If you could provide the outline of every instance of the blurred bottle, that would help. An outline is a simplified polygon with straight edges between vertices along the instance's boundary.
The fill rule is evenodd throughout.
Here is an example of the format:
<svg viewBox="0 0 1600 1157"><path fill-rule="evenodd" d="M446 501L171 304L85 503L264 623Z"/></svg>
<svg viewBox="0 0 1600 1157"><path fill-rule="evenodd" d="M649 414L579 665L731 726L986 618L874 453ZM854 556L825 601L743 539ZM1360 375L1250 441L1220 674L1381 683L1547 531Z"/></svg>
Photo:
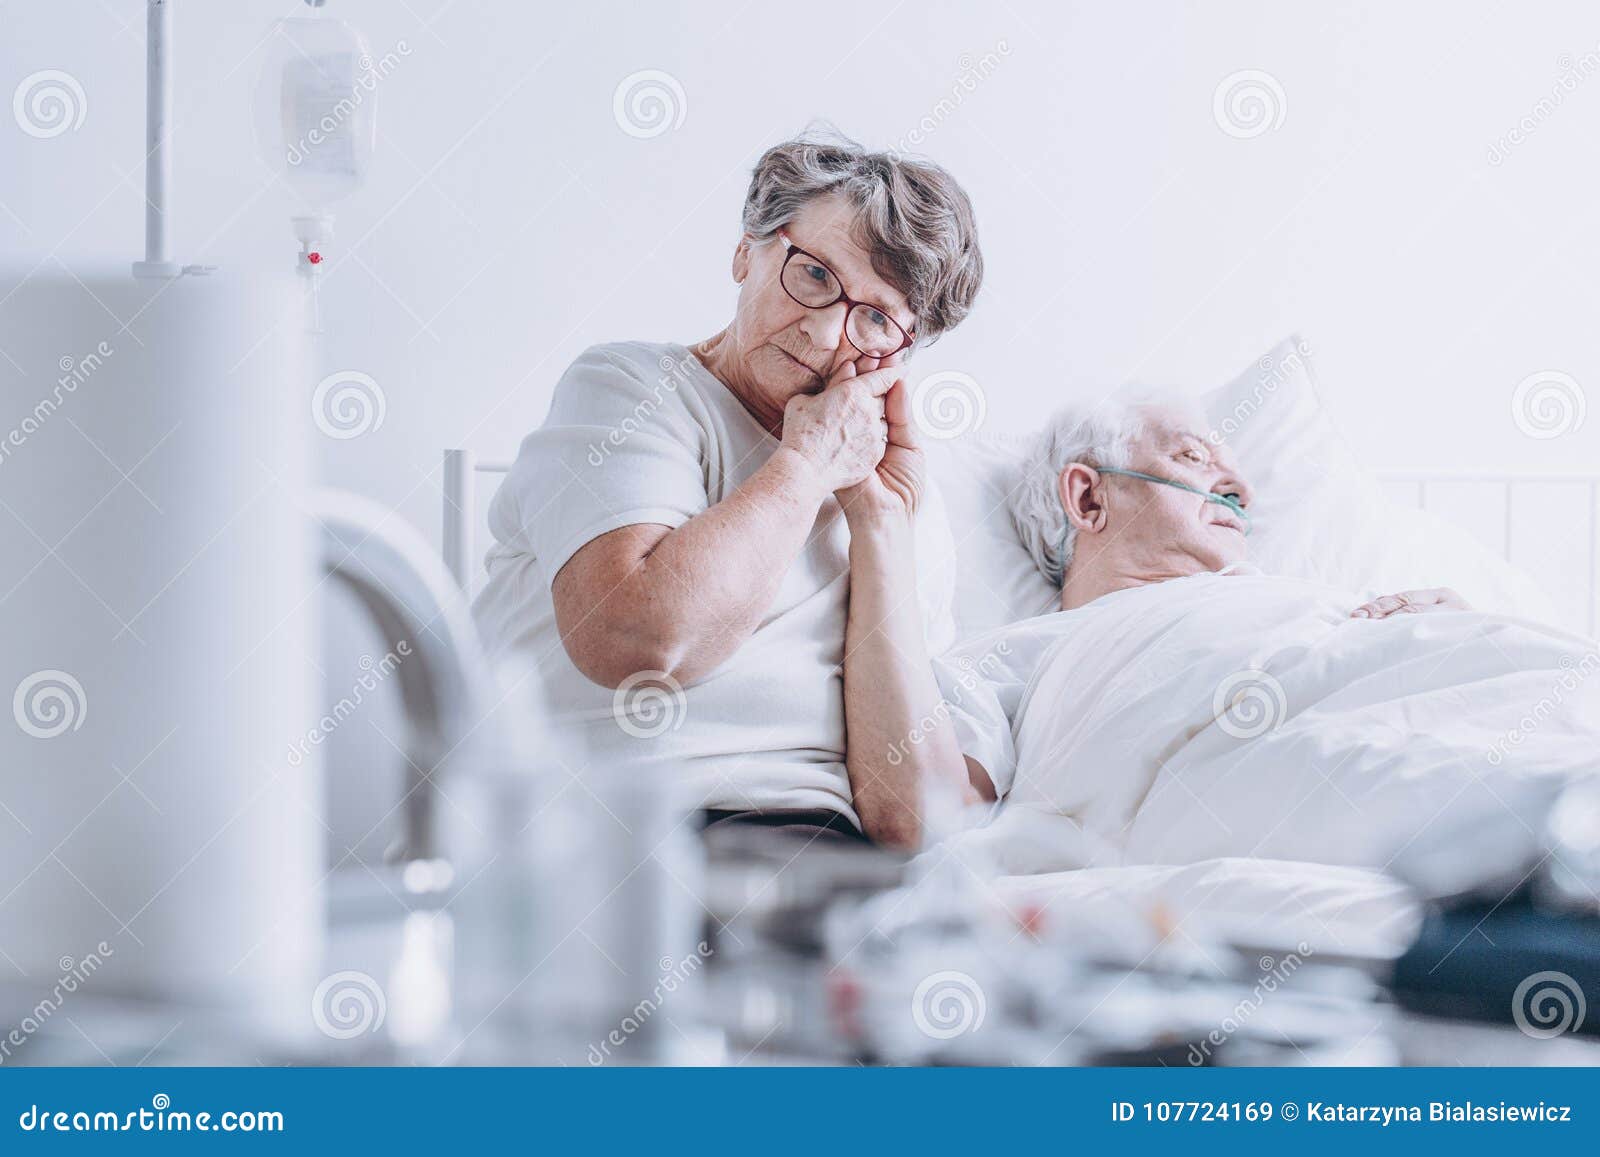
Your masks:
<svg viewBox="0 0 1600 1157"><path fill-rule="evenodd" d="M523 732L498 765L474 768L469 781L450 787L454 828L449 847L460 863L458 993L460 1037L455 1059L467 1064L682 1064L682 1042L695 1039L699 996L711 949L702 939L701 850L695 825L672 791L673 767L649 760L649 739L640 739L639 761L589 765L581 730L544 717L543 696L527 694L539 678L511 671L503 681L522 690L506 697Z"/></svg>

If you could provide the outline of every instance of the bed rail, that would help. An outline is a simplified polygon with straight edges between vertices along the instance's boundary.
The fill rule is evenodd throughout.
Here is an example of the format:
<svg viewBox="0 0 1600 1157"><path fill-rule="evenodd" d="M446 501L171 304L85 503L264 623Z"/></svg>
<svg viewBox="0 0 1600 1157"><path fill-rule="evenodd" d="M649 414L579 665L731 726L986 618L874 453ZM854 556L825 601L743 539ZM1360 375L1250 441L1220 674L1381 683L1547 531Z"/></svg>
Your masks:
<svg viewBox="0 0 1600 1157"><path fill-rule="evenodd" d="M1585 624L1587 634L1595 635L1600 620L1600 474L1566 474L1396 471L1378 473L1378 480L1391 499L1439 514L1473 533L1491 549L1532 574L1548 588L1568 623ZM480 563L476 531L483 518L478 477L504 475L512 467L509 461L478 458L466 448L443 451L442 551L453 578L469 594Z"/></svg>

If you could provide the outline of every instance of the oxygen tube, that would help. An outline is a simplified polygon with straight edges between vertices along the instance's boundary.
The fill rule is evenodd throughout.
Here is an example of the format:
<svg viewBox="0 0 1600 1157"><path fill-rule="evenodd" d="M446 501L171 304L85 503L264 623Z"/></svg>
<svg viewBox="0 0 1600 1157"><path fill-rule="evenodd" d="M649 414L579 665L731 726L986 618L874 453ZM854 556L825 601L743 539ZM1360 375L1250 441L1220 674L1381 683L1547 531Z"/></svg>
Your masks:
<svg viewBox="0 0 1600 1157"><path fill-rule="evenodd" d="M1249 536L1252 526L1250 517L1237 496L1233 494L1222 494L1205 490L1177 481L1138 471L1102 467L1097 470L1101 475L1119 475L1172 487L1198 495L1207 501L1225 506L1243 522L1245 535ZM1064 558L1067 539L1070 529L1070 521L1065 521L1057 549L1057 556ZM1064 568L1056 577L1058 587L1064 584Z"/></svg>

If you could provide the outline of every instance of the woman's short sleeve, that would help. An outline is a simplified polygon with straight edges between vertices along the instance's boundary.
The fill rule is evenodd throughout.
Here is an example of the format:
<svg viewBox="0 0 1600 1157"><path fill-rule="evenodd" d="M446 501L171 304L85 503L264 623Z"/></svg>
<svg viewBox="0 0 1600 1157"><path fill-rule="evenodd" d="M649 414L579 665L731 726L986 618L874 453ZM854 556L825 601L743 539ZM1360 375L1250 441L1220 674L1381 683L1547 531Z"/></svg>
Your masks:
<svg viewBox="0 0 1600 1157"><path fill-rule="evenodd" d="M503 553L534 555L544 582L549 584L574 553L599 536L628 525L650 523L676 528L708 507L703 428L692 419L678 395L679 381L649 358L649 347L597 346L583 353L559 380L545 424L524 439L516 461L490 507L490 527Z"/></svg>

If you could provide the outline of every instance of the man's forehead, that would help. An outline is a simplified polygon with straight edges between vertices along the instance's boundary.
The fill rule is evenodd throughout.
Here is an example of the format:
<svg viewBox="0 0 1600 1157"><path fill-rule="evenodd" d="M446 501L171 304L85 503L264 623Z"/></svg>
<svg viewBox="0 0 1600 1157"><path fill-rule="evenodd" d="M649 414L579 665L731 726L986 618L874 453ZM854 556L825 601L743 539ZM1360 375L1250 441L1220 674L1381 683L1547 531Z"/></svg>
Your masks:
<svg viewBox="0 0 1600 1157"><path fill-rule="evenodd" d="M1158 444L1172 444L1193 440L1207 442L1207 430L1202 416L1196 411L1172 405L1154 405L1145 407L1145 440Z"/></svg>

